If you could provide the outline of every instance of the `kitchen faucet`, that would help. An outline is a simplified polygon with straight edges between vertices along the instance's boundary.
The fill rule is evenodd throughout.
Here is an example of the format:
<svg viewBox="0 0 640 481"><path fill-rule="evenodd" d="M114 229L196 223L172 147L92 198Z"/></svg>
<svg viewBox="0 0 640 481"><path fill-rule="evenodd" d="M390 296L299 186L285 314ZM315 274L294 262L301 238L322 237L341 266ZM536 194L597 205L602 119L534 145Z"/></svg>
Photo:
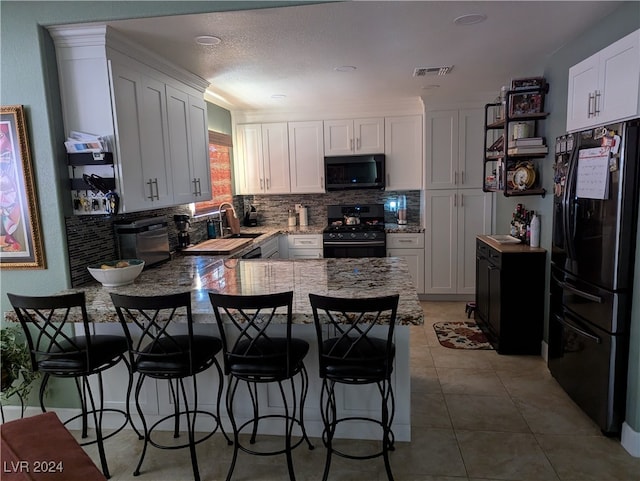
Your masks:
<svg viewBox="0 0 640 481"><path fill-rule="evenodd" d="M222 208L225 206L229 206L231 209L233 213L234 217L236 217L235 209L231 203L227 202L224 202L220 204L218 213L219 219L220 233L221 237L224 237L224 231L227 230L231 231L231 227L224 227L224 221L222 217Z"/></svg>

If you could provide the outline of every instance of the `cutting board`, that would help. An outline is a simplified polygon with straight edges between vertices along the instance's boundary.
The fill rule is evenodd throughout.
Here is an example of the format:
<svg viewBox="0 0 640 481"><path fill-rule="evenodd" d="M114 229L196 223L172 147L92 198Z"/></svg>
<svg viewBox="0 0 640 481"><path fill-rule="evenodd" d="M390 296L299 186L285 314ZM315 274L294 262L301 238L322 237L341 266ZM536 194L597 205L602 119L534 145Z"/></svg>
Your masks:
<svg viewBox="0 0 640 481"><path fill-rule="evenodd" d="M182 250L183 253L190 254L230 254L240 249L253 241L253 239L241 238L229 238L227 239L210 239L191 247Z"/></svg>

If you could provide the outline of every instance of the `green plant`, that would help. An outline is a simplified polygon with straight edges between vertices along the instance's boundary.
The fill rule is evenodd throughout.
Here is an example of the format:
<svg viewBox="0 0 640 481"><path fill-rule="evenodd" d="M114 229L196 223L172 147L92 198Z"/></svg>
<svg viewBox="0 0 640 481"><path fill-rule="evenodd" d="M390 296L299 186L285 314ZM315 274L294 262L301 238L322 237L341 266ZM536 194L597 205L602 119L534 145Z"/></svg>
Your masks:
<svg viewBox="0 0 640 481"><path fill-rule="evenodd" d="M22 332L21 328L12 326L0 329L0 351L2 378L1 393L1 398L4 400L16 394L20 395L24 401L26 400L33 386L34 381L39 377L39 373L32 370L31 360L28 345L25 341L21 340L22 336Z"/></svg>

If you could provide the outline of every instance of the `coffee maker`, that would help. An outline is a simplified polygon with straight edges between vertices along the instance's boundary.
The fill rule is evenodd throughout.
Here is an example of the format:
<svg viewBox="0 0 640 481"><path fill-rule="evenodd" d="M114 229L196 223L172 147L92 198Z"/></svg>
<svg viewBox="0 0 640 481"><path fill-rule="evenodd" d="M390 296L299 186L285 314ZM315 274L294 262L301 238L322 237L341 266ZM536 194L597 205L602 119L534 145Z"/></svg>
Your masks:
<svg viewBox="0 0 640 481"><path fill-rule="evenodd" d="M178 248L180 249L188 247L190 244L190 236L189 232L190 224L190 216L185 214L178 214L174 216L174 220L176 227L178 230Z"/></svg>

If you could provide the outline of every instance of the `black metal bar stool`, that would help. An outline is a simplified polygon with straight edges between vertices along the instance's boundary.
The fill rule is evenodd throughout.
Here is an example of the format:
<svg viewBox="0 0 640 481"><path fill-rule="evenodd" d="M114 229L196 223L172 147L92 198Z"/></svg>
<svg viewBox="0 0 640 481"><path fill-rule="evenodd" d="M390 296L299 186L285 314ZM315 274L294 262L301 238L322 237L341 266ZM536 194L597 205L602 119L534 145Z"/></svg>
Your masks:
<svg viewBox="0 0 640 481"><path fill-rule="evenodd" d="M255 455L266 456L285 454L290 480L295 480L292 451L305 440L311 450L312 445L307 436L303 420L304 405L308 389L308 376L303 360L309 350L309 344L303 340L292 338L292 303L293 293L289 292L267 295L237 296L209 293L222 338L224 354L225 373L229 375L229 385L227 391L227 408L234 433L234 453L226 480L231 481L239 450ZM258 451L242 445L239 439L240 431L251 425L251 444L255 444L259 421L269 418L284 418L285 448L268 451ZM260 414L257 384L277 383L284 405L284 414ZM240 380L246 383L252 404L253 418L238 427L234 413L233 404ZM277 316L283 316L286 327L286 337L275 337L268 329ZM298 407L294 376L301 374L302 385ZM292 402L289 407L283 383L288 380L290 385ZM295 424L300 427L301 437L296 442L291 441ZM226 329L238 335L234 342L230 342L231 332L224 334Z"/></svg>
<svg viewBox="0 0 640 481"><path fill-rule="evenodd" d="M134 476L139 474L149 444L160 449L174 449L189 448L194 478L199 481L200 477L195 447L220 429L229 443L232 443L224 431L219 416L219 408L222 395L223 379L221 368L215 357L222 347L221 340L213 335L194 335L190 292L184 292L172 295L139 297L111 293L111 298L125 333L132 371L138 374L134 395L137 410L143 425L144 435L144 446ZM175 411L148 427L138 399L146 377L168 381ZM196 375L212 366L217 369L219 381L217 396L217 410L216 414L198 410L198 393ZM153 430L170 418L174 423L174 438L179 438L181 418L186 420L188 442L176 445L166 445L152 440ZM199 415L213 417L215 424L211 431L196 440L196 420ZM191 407L187 395L184 380L190 377L192 381L193 401ZM177 334L172 334L171 321L176 321L176 327L185 327ZM138 331L132 335L130 326L135 326ZM181 402L185 404L181 410Z"/></svg>
<svg viewBox="0 0 640 481"><path fill-rule="evenodd" d="M393 480L389 457L389 451L394 449L394 436L391 428L395 409L395 402L391 382L391 376L395 354L393 338L399 295L371 298L348 299L309 294L318 341L319 361L319 374L322 381L322 387L320 404L324 426L323 441L327 451L323 480L327 481L333 454L350 459L370 459L383 456L387 478ZM335 388L336 383L355 385L376 384L381 396L381 419L354 416L338 418ZM382 428L381 450L372 454L360 455L349 454L338 450L333 446L333 440L338 424L350 421L364 421L376 423ZM385 338L374 337L370 331L377 325L387 326Z"/></svg>
<svg viewBox="0 0 640 481"><path fill-rule="evenodd" d="M130 420L128 412L116 409L104 409L102 372L123 361L127 364L129 375L128 392L131 388L132 382L131 370L126 358L127 342L123 336L105 335L92 335L86 309L84 292L70 294L38 297L7 294L25 333L31 356L33 369L42 373L43 377L39 393L39 398L42 411L46 412L44 404L44 394L50 377L74 378L81 402L81 414L66 420L65 425L80 417L82 421L82 439L88 438L88 416L92 416L97 439L80 444L85 445L97 443L102 470L106 478L110 478L104 447L104 441L121 431ZM124 415L124 423L108 435L103 437L102 428L102 421L105 411ZM97 407L89 381L90 375L97 375L99 403ZM73 323L82 323L85 334L75 335Z"/></svg>

